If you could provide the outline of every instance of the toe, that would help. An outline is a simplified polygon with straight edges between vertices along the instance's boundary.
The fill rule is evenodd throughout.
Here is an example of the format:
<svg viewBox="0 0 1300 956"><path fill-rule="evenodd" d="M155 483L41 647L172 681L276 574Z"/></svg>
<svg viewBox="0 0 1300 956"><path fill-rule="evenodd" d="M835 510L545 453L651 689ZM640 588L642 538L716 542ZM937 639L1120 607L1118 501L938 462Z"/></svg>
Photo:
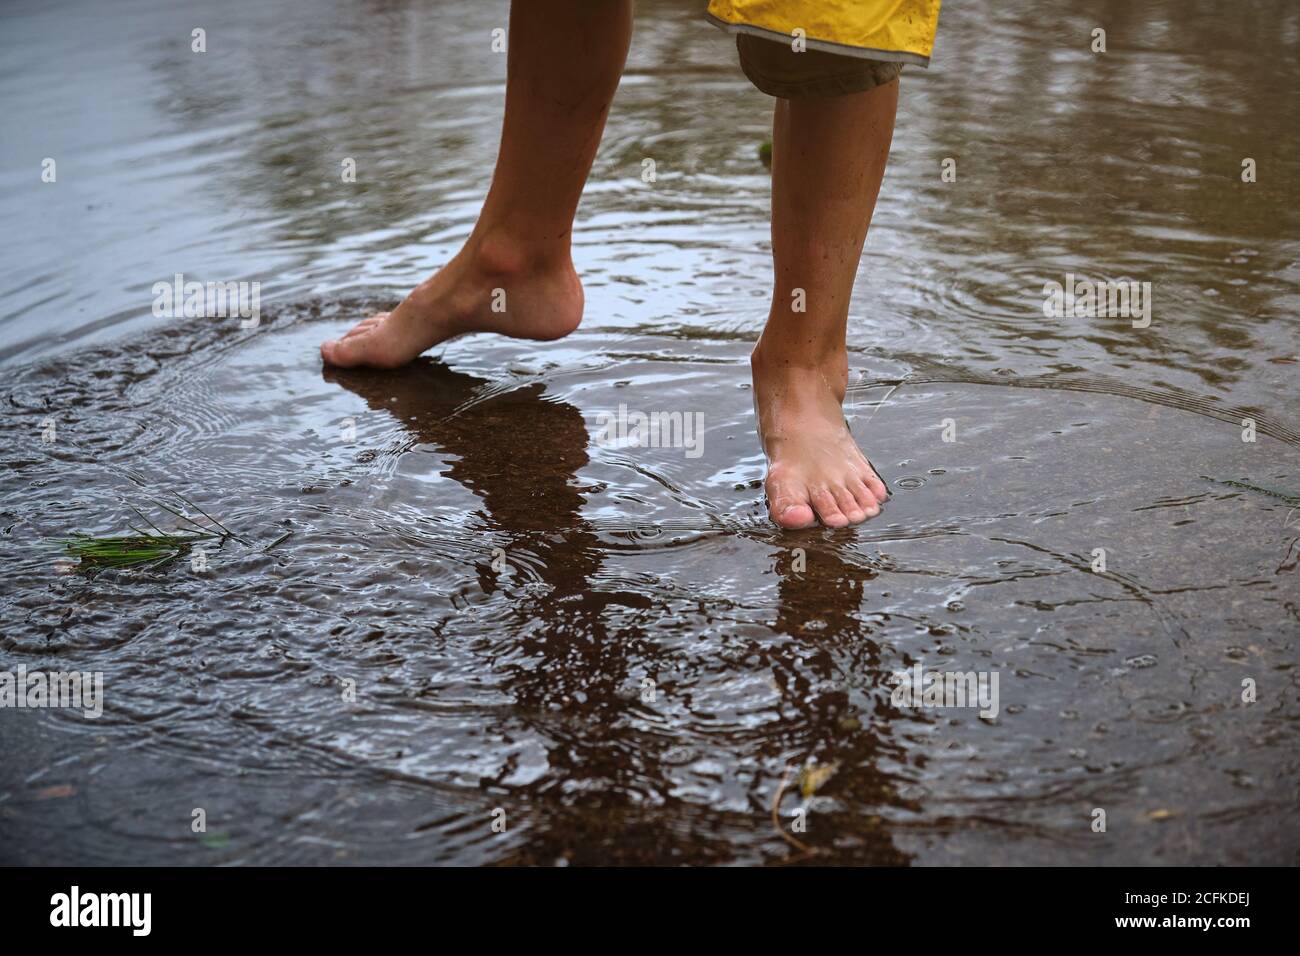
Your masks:
<svg viewBox="0 0 1300 956"><path fill-rule="evenodd" d="M848 518L843 514L835 497L828 489L821 489L811 494L811 502L815 511L824 525L831 528L838 528L846 526L849 522Z"/></svg>
<svg viewBox="0 0 1300 956"><path fill-rule="evenodd" d="M335 366L346 367L362 364L365 360L364 356L369 347L357 348L360 342L366 341L365 336L377 328L389 314L379 313L363 320L349 330L340 339L325 341L320 348L321 356L328 363Z"/></svg>
<svg viewBox="0 0 1300 956"><path fill-rule="evenodd" d="M359 323L346 333L344 339L366 332L387 317L388 313L381 313L368 318Z"/></svg>
<svg viewBox="0 0 1300 956"><path fill-rule="evenodd" d="M339 367L351 367L360 363L366 338L362 335L349 335L340 340L332 340L324 342L321 347L322 358L329 364Z"/></svg>
<svg viewBox="0 0 1300 956"><path fill-rule="evenodd" d="M817 525L817 519L810 505L807 491L800 481L786 476L777 465L769 474L765 482L765 489L769 505L769 513L775 524L786 529L800 529Z"/></svg>
<svg viewBox="0 0 1300 956"><path fill-rule="evenodd" d="M816 526L817 518L808 503L786 499L773 502L769 512L773 520L779 527L792 530Z"/></svg>
<svg viewBox="0 0 1300 956"><path fill-rule="evenodd" d="M849 490L852 494L858 506L864 513L865 517L873 517L879 513L880 508L876 494L862 481L858 480L849 482Z"/></svg>
<svg viewBox="0 0 1300 956"><path fill-rule="evenodd" d="M865 511L850 490L846 488L837 488L832 491L841 511L846 517L850 524L856 524L865 520L867 516Z"/></svg>
<svg viewBox="0 0 1300 956"><path fill-rule="evenodd" d="M883 504L889 497L887 488L877 473L871 465L867 464L861 475L861 479L866 486L872 493L880 504Z"/></svg>

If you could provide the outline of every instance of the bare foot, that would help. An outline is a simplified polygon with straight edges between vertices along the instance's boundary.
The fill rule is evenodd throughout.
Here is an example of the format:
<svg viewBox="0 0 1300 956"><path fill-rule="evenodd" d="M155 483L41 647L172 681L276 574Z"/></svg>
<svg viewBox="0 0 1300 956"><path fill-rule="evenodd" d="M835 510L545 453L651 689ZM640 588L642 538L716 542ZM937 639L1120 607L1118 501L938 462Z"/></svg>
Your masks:
<svg viewBox="0 0 1300 956"><path fill-rule="evenodd" d="M759 434L769 465L765 486L772 520L781 527L791 529L811 527L820 522L830 528L841 528L875 516L889 495L885 487L852 438L841 410L847 382L847 356L842 356L830 365L798 366L787 356L766 354L761 343L750 356Z"/></svg>
<svg viewBox="0 0 1300 956"><path fill-rule="evenodd" d="M392 368L404 365L432 347L455 336L472 332L492 332L518 338L549 340L565 336L578 327L583 309L583 290L569 258L539 257L528 250L471 238L458 255L434 275L414 289L394 311L370 316L341 338L321 344L321 357L329 364L342 367L363 366Z"/></svg>

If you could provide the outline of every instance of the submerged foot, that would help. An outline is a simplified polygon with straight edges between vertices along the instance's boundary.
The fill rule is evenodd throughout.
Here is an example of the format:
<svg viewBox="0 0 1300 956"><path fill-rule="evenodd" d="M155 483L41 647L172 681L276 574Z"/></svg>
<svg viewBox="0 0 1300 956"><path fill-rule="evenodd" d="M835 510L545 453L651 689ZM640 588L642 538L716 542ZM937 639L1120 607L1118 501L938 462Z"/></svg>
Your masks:
<svg viewBox="0 0 1300 956"><path fill-rule="evenodd" d="M843 357L829 365L798 366L790 356L768 355L760 342L751 359L759 435L769 464L765 485L771 518L776 524L787 529L807 528L820 522L830 528L846 527L876 515L888 496L885 486L853 440L841 411L847 376L847 360Z"/></svg>
<svg viewBox="0 0 1300 956"><path fill-rule="evenodd" d="M548 340L563 337L579 326L583 307L583 289L568 256L539 256L529 251L471 240L459 254L433 276L415 288L395 310L365 318L341 339L323 342L320 351L326 363L342 367L365 366L390 369L408 363L428 349L455 336L472 332L492 332L518 338Z"/></svg>

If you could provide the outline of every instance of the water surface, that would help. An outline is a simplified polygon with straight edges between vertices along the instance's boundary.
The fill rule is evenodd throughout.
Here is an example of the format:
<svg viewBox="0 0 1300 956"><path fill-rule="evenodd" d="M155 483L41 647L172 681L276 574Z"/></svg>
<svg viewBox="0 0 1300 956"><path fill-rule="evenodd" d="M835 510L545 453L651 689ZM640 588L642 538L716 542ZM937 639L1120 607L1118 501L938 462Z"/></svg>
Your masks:
<svg viewBox="0 0 1300 956"><path fill-rule="evenodd" d="M575 259L588 290L584 327L558 344L463 338L396 373L322 370L315 346L436 269L467 235L490 176L502 106L504 58L489 51L505 3L176 4L138 0L114 5L11 3L0 15L0 90L9 120L0 143L0 217L9 224L0 268L2 669L103 671L106 703L98 721L71 711L0 710L0 858L29 863L1296 863L1295 649L1300 632L1300 503L1247 486L1300 495L1296 69L1300 16L1292 4L1106 3L947 4L931 71L905 70L894 150L858 279L849 337L853 385L845 414L895 495L880 517L852 531L780 533L766 523L746 361L770 294L769 181L757 150L770 131L770 100L747 86L729 39L701 21L701 2L641 2L630 61L575 229ZM80 573L44 544L74 531L116 533L166 493L179 490L248 538L209 554L209 567ZM1152 326L1117 318L1045 318L1042 285L1068 274L1151 282ZM262 282L262 321L154 318L151 287L179 272L201 280ZM895 707L890 676L919 663L927 670L999 674L999 715ZM703 454L601 443L598 416L617 407L704 414ZM795 775L809 764L835 769L813 797L801 796ZM777 831L785 829L805 810L801 851ZM1108 29L1108 53L1088 50L1093 27ZM207 29L208 53L189 52L193 28ZM43 158L57 159L57 182L40 182ZM1242 158L1256 160L1258 182L1241 182ZM644 157L656 159L658 182L640 181ZM356 160L357 183L340 182L343 159Z"/></svg>

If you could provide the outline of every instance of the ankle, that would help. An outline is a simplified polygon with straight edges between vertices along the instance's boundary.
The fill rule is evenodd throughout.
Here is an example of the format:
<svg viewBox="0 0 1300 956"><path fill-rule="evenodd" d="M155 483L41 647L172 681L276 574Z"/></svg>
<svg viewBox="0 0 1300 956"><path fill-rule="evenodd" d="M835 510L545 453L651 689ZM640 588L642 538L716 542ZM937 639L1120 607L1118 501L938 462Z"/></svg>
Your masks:
<svg viewBox="0 0 1300 956"><path fill-rule="evenodd" d="M487 278L511 279L572 267L568 237L561 240L540 241L517 236L502 230L476 230L467 242L464 251L477 271Z"/></svg>
<svg viewBox="0 0 1300 956"><path fill-rule="evenodd" d="M818 372L833 381L847 378L848 362L846 347L843 342L810 343L805 340L776 339L764 333L756 344L750 355L751 367L756 374L777 374L783 371L797 372L801 371Z"/></svg>
<svg viewBox="0 0 1300 956"><path fill-rule="evenodd" d="M502 231L489 231L478 227L451 262L423 283L411 296L418 300L413 314L436 312L448 333L494 332L520 338L547 340L560 338L574 331L581 321L584 299L580 281L568 253L567 241L561 246L523 241Z"/></svg>

